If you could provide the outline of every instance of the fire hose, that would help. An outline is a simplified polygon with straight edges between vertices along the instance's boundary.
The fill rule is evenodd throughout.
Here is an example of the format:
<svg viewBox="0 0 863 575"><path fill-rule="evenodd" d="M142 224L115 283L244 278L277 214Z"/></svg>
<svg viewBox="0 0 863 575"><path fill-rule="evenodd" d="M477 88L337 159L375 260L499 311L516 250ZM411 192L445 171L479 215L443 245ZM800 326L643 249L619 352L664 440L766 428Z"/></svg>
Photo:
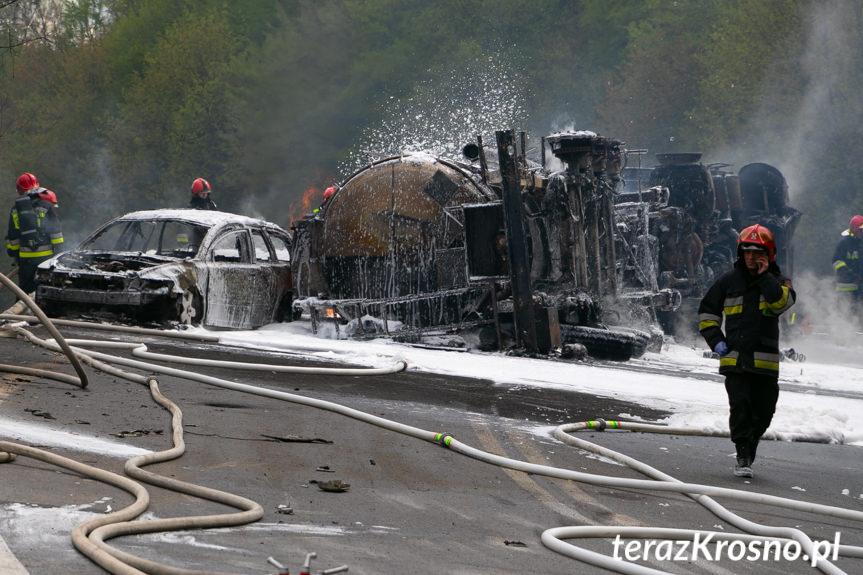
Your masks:
<svg viewBox="0 0 863 575"><path fill-rule="evenodd" d="M761 526L738 517L721 507L711 497L721 497L744 502L770 505L792 510L863 522L863 512L733 489L681 482L630 458L569 436L568 431L590 428L591 421L562 426L555 431L555 436L562 441L618 459L656 480L643 480L601 476L515 460L480 451L459 441L449 434L424 430L333 403L275 390L244 384L131 359L83 350L79 346L131 349L133 355L161 361L189 362L188 358L149 353L143 344L81 340L69 340L75 352L98 368L107 363L173 375L219 387L327 410L393 431L440 445L477 460L514 470L612 488L637 489L684 494L694 499L724 519L757 537L796 541L814 558L817 545L799 529ZM576 547L560 540L578 537L608 537L614 534L652 538L670 538L691 537L695 533L713 533L688 530L673 530L658 528L641 528L640 532L622 526L548 529L542 536L543 543L552 550L620 573L655 574L663 572L618 560ZM128 527L124 518L121 523L94 527L88 538L96 548L95 555L103 558L103 553L117 559L116 551L102 541L123 534ZM827 575L839 575L845 573L827 559L819 558L813 564ZM863 548L844 545L836 550L840 556L863 557ZM195 364L228 367L231 362L195 360ZM0 449L21 453L14 445L2 442ZM752 536L727 534L722 536L749 540ZM57 350L58 342L43 342L47 347ZM307 368L303 373L315 373L324 368ZM188 574L197 572L183 570L163 572ZM128 569L135 559L125 557ZM111 571L124 575L135 571ZM35 342L37 338L31 334L28 338ZM248 364L238 364L246 369Z"/></svg>
<svg viewBox="0 0 863 575"><path fill-rule="evenodd" d="M88 381L87 375L78 359L66 343L62 335L56 328L51 321L29 296L5 275L0 274L0 282L9 288L22 301L30 308L55 339L60 348L70 361L79 377L78 383L82 388L86 388Z"/></svg>

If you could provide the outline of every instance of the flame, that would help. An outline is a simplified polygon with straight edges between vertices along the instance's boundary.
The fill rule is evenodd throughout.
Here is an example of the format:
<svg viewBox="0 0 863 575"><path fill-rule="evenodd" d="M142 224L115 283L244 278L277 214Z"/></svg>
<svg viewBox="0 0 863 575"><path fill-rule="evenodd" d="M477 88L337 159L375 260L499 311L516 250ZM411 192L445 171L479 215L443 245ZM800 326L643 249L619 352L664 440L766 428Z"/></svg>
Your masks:
<svg viewBox="0 0 863 575"><path fill-rule="evenodd" d="M302 218L320 205L323 193L321 189L313 186L305 190L302 196L298 201L294 201L290 206L289 221L293 222Z"/></svg>

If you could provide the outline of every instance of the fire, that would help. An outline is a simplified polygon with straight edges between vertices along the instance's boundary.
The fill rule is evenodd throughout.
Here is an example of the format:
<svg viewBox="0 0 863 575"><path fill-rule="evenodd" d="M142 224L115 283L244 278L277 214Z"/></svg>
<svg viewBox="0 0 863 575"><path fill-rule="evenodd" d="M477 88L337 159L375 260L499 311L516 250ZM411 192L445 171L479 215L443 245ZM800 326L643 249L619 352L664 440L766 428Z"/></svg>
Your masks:
<svg viewBox="0 0 863 575"><path fill-rule="evenodd" d="M290 207L289 220L291 222L301 219L307 214L311 212L313 209L317 208L321 201L323 193L321 189L313 186L305 190L300 200L293 202Z"/></svg>

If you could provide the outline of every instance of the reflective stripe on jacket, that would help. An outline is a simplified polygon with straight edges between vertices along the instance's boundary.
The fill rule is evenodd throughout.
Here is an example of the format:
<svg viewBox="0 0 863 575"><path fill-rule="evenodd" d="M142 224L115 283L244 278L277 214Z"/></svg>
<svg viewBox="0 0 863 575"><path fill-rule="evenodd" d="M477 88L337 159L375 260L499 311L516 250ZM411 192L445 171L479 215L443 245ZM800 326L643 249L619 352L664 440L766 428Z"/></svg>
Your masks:
<svg viewBox="0 0 863 575"><path fill-rule="evenodd" d="M834 250L833 259L833 267L836 279L836 292L856 292L860 289L859 284L863 278L863 261L860 257L860 253L863 249L863 239L848 234L841 239Z"/></svg>
<svg viewBox="0 0 863 575"><path fill-rule="evenodd" d="M779 363L779 316L794 304L796 295L790 280L782 276L776 263L771 263L767 272L757 277L750 276L742 261L738 259L733 269L720 277L708 291L699 305L699 330L712 350L721 341L726 341L730 352L720 359L720 373L739 372L750 372L778 375ZM724 315L725 332L721 329Z"/></svg>
<svg viewBox="0 0 863 575"><path fill-rule="evenodd" d="M40 197L39 193L46 190L40 188L26 195L31 201L32 218L23 218L34 222L34 229L23 229L20 214L14 203L10 213L9 224L6 240L7 252L11 257L36 259L49 257L60 251L64 241L56 205Z"/></svg>

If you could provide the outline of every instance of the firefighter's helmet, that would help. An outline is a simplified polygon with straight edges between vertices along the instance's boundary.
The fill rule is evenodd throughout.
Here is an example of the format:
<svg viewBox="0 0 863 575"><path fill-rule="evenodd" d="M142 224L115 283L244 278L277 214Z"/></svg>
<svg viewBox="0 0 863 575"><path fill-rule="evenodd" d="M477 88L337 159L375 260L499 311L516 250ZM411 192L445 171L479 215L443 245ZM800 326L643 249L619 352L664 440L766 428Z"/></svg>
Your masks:
<svg viewBox="0 0 863 575"><path fill-rule="evenodd" d="M863 237L863 230L860 229L863 228L863 215L856 215L851 218L848 231L852 236L859 237Z"/></svg>
<svg viewBox="0 0 863 575"><path fill-rule="evenodd" d="M24 173L17 179L16 186L17 191L19 195L22 195L33 189L38 187L39 185L37 178L33 174L29 173Z"/></svg>
<svg viewBox="0 0 863 575"><path fill-rule="evenodd" d="M193 181L191 189L192 196L199 197L201 193L211 193L211 187L207 180L202 178L198 178Z"/></svg>
<svg viewBox="0 0 863 575"><path fill-rule="evenodd" d="M767 228L759 224L754 225L746 228L740 233L738 240L738 253L750 246L754 248L766 250L769 256L769 261L774 261L775 257L775 238L773 233Z"/></svg>

